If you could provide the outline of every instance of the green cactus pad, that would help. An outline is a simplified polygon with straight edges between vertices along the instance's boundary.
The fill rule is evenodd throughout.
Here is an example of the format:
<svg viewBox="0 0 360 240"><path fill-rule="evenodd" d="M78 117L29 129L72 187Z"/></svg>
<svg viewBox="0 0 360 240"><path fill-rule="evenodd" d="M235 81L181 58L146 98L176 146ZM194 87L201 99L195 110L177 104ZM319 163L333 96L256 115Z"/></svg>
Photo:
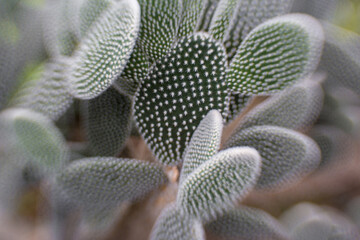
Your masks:
<svg viewBox="0 0 360 240"><path fill-rule="evenodd" d="M177 208L175 203L171 203L165 207L160 215L157 220L153 228L151 233L150 240L205 240L205 236L202 224L197 220L190 217L182 214Z"/></svg>
<svg viewBox="0 0 360 240"><path fill-rule="evenodd" d="M214 221L206 225L206 229L223 239L232 240L242 239L243 240L258 240L269 239L284 240L289 239L289 234L285 228L273 217L267 213L259 209L258 209L243 206L240 208L225 214Z"/></svg>
<svg viewBox="0 0 360 240"><path fill-rule="evenodd" d="M169 165L176 165L181 162L183 153L193 133L200 122L210 110L215 109L219 111L225 117L227 111L228 99L227 87L224 80L226 59L224 50L221 45L215 42L205 34L196 34L179 42L177 46L165 57L158 62L151 70L147 78L142 83L135 96L134 115L138 126L144 138L159 161L164 164Z"/></svg>
<svg viewBox="0 0 360 240"><path fill-rule="evenodd" d="M217 40L221 41L222 42L224 38L225 33L229 26L232 19L238 2L241 2L237 0L220 0L216 9L213 17L210 24L209 29L210 34Z"/></svg>
<svg viewBox="0 0 360 240"><path fill-rule="evenodd" d="M180 185L187 177L187 176L203 163L207 161L214 155L217 153L220 147L223 125L223 120L221 114L216 110L211 110L206 116L200 123L196 129L184 154L184 160L180 178Z"/></svg>
<svg viewBox="0 0 360 240"><path fill-rule="evenodd" d="M85 105L85 112L84 116L86 124L85 124L91 152L99 156L115 156L119 154L130 134L132 102L130 98L121 94L116 89L110 88L98 97L90 100Z"/></svg>
<svg viewBox="0 0 360 240"><path fill-rule="evenodd" d="M167 181L166 175L159 166L137 160L99 157L83 159L71 163L65 170L61 172L57 178L57 187L62 191L73 201L79 204L90 206L99 207L105 206L110 207L125 201L133 201L143 197L151 191L159 187Z"/></svg>
<svg viewBox="0 0 360 240"><path fill-rule="evenodd" d="M1 136L4 140L11 139L13 148L7 150L15 151L15 154L21 158L21 161L30 161L36 165L40 170L46 173L55 173L62 169L70 158L69 150L63 137L60 132L52 122L52 121L43 115L27 109L9 109L2 112L0 118L4 128L5 127L6 133Z"/></svg>
<svg viewBox="0 0 360 240"><path fill-rule="evenodd" d="M151 63L152 63L158 60L169 52L175 41L181 15L181 0L138 0L141 7L141 25L138 43L148 57Z"/></svg>
<svg viewBox="0 0 360 240"><path fill-rule="evenodd" d="M71 56L74 51L79 40L78 31L78 23L77 18L81 3L81 0L64 0L60 1L48 1L46 6L44 10L44 17L43 26L43 30L44 40L45 46L48 52L52 57L67 56Z"/></svg>
<svg viewBox="0 0 360 240"><path fill-rule="evenodd" d="M212 157L209 161L205 162L189 175L180 187L177 198L177 206L183 213L206 222L213 219L234 207L236 201L244 197L255 184L260 172L261 159L257 151L251 148L232 148L220 152Z"/></svg>
<svg viewBox="0 0 360 240"><path fill-rule="evenodd" d="M298 181L300 178L314 170L319 165L320 159L320 151L316 143L310 138L300 133L289 129L273 126L257 126L234 132L230 138L225 144L224 148L230 148L238 146L245 146L252 147L259 151L262 159L262 165L261 174L256 187L259 189L269 189L281 187Z"/></svg>
<svg viewBox="0 0 360 240"><path fill-rule="evenodd" d="M107 0L84 0L79 11L79 21L80 27L79 25L81 37L86 35L86 34L93 24L101 15L104 11L105 10L112 5L115 1Z"/></svg>
<svg viewBox="0 0 360 240"><path fill-rule="evenodd" d="M16 97L11 104L12 107L21 108L28 108L41 113L47 116L53 120L58 120L63 115L73 102L73 98L68 90L65 73L67 68L66 61L58 59L45 65L44 71L38 80L22 87L18 92Z"/></svg>
<svg viewBox="0 0 360 240"><path fill-rule="evenodd" d="M128 0L124 0L114 5L103 13L91 30L82 41L78 49L74 53L73 59L70 64L69 84L73 95L78 98L85 99L90 99L96 97L109 88L116 78L120 75L129 59L137 38L140 21L140 8L136 1Z"/></svg>
<svg viewBox="0 0 360 240"><path fill-rule="evenodd" d="M320 69L328 73L327 83L336 86L341 85L352 90L360 96L360 35L356 33L347 30L328 23L323 23L326 41L324 47L324 53L320 65Z"/></svg>
<svg viewBox="0 0 360 240"><path fill-rule="evenodd" d="M134 96L141 82L144 80L148 73L150 65L149 59L141 47L137 44L134 49L128 62L124 70L115 82L114 85L119 91L126 95L130 96Z"/></svg>
<svg viewBox="0 0 360 240"><path fill-rule="evenodd" d="M210 23L217 8L220 0L206 0L203 9L204 9L203 12L202 16L198 24L197 30L199 31L203 31L208 32L210 24Z"/></svg>
<svg viewBox="0 0 360 240"><path fill-rule="evenodd" d="M225 33L224 40L224 44L228 55L228 59L232 59L240 45L248 34L253 29L260 24L272 18L289 12L292 4L295 0L268 0L262 1L247 0L243 1L238 1L235 12L231 21Z"/></svg>
<svg viewBox="0 0 360 240"><path fill-rule="evenodd" d="M227 75L227 81L232 91L237 93L248 94L270 94L278 91L294 83L310 73L315 69L319 60L321 54L323 39L323 35L322 28L318 21L309 16L301 14L289 14L269 20L252 30L248 35L240 46L230 65Z"/></svg>
<svg viewBox="0 0 360 240"><path fill-rule="evenodd" d="M187 36L192 35L195 31L203 14L207 0L183 0L182 3L182 16L179 27L178 32L178 38L180 39Z"/></svg>
<svg viewBox="0 0 360 240"><path fill-rule="evenodd" d="M252 126L271 125L298 130L311 126L315 121L319 115L322 109L324 93L319 83L310 79L283 91L278 94L273 96L253 109L248 113L246 115L240 123L239 129L244 129Z"/></svg>

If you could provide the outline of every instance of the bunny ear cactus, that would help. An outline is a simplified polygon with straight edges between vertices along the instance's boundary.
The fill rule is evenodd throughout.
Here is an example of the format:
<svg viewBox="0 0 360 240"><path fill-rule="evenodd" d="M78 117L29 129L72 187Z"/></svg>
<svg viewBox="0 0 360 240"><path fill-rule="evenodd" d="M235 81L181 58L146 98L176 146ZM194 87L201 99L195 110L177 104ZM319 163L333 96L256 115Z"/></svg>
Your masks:
<svg viewBox="0 0 360 240"><path fill-rule="evenodd" d="M76 97L82 99L90 99L99 95L110 87L123 70L134 48L140 24L140 8L137 1L127 0L115 3L114 6L106 10L97 21L83 40L78 48L74 53L70 63L69 77L68 81L72 94Z"/></svg>
<svg viewBox="0 0 360 240"><path fill-rule="evenodd" d="M66 60L59 58L58 59L46 64L44 68L44 72L35 80L27 83L19 88L18 92L10 103L10 106L18 108L27 108L43 114L54 120L59 119L73 103L73 98L69 92L66 85L66 70L68 69Z"/></svg>
<svg viewBox="0 0 360 240"><path fill-rule="evenodd" d="M130 159L122 159L107 157L96 157L92 158L78 160L68 165L67 168L60 173L57 178L57 187L67 195L74 202L80 204L84 204L88 207L108 207L115 206L124 201L132 201L137 200L143 197L151 191L159 187L167 181L167 177L161 168L157 165L136 160Z"/></svg>
<svg viewBox="0 0 360 240"><path fill-rule="evenodd" d="M243 206L238 209L232 211L222 216L211 222L206 225L206 229L210 232L217 236L221 237L221 239L234 240L240 239L245 240L256 240L269 239L286 240L290 238L289 234L285 228L274 218L265 212L261 210L253 208Z"/></svg>
<svg viewBox="0 0 360 240"><path fill-rule="evenodd" d="M223 47L212 39L206 34L198 34L182 39L170 53L154 65L148 75L142 83L135 96L134 111L135 119L142 134L157 158L162 164L171 165L176 165L181 162L183 153L195 129L206 114L212 109L217 109L225 118L227 110L228 95L225 80L225 53Z"/></svg>
<svg viewBox="0 0 360 240"><path fill-rule="evenodd" d="M220 152L194 170L183 182L180 187L177 198L177 206L183 213L187 215L205 222L213 219L234 207L236 201L245 196L255 184L260 172L261 159L258 153L255 149L238 147L225 150Z"/></svg>
<svg viewBox="0 0 360 240"><path fill-rule="evenodd" d="M81 0L60 0L58 1L48 1L46 8L44 12L44 18L48 19L44 23L43 27L43 31L45 43L48 51L52 57L66 56L70 56L73 52L79 40L78 31L78 25L77 16L80 6Z"/></svg>
<svg viewBox="0 0 360 240"><path fill-rule="evenodd" d="M359 95L360 95L360 89L359 85L360 79L360 35L355 33L327 23L323 23L326 39L323 56L319 67L329 73L329 83L336 86L341 85L350 89Z"/></svg>
<svg viewBox="0 0 360 240"><path fill-rule="evenodd" d="M293 0L273 0L259 1L245 0L241 1L233 0L220 0L219 6L216 10L210 26L210 32L214 37L214 38L223 42L226 48L229 59L232 59L240 45L248 33L258 25L269 19L289 12Z"/></svg>
<svg viewBox="0 0 360 240"><path fill-rule="evenodd" d="M293 230L292 235L292 239L297 240L319 239L320 240L332 239L347 240L358 239L360 238L360 234L356 226L352 223L346 218L340 214L334 212L328 211L328 212L324 209L320 209L318 214L315 214L308 219L301 223Z"/></svg>
<svg viewBox="0 0 360 240"><path fill-rule="evenodd" d="M182 3L182 16L179 27L178 34L178 38L180 39L194 33L197 27L200 22L202 14L205 8L205 5L208 0L183 0Z"/></svg>
<svg viewBox="0 0 360 240"><path fill-rule="evenodd" d="M199 31L203 31L208 32L211 20L212 20L214 13L216 10L219 4L220 0L208 0L204 2L206 3L205 4L203 8L203 13L201 18L198 24L198 26L197 30Z"/></svg>
<svg viewBox="0 0 360 240"><path fill-rule="evenodd" d="M148 73L150 65L157 61L168 53L174 45L177 38L178 28L180 23L181 13L181 1L177 0L171 0L167 1L163 0L154 0L150 1L144 0L140 0L139 2L141 9L141 25L139 35L135 47L127 64L123 72L115 82L115 86L118 90L127 95L133 96L138 88L141 81L145 78Z"/></svg>
<svg viewBox="0 0 360 240"><path fill-rule="evenodd" d="M290 14L268 20L251 31L240 45L230 65L227 75L227 82L232 92L246 94L272 94L292 84L310 73L315 69L320 57L321 53L323 38L323 34L321 26L316 20L306 15L298 14Z"/></svg>
<svg viewBox="0 0 360 240"><path fill-rule="evenodd" d="M151 62L155 62L165 55L166 55L173 45L176 37L181 14L181 1L177 0L138 0L141 7L141 25L138 42L140 47L144 50L146 55L148 56Z"/></svg>
<svg viewBox="0 0 360 240"><path fill-rule="evenodd" d="M6 133L2 135L3 141L7 140L12 141L10 151L15 151L15 153L20 159L20 161L30 161L46 173L52 174L62 169L69 159L69 150L63 137L59 131L54 125L50 119L38 113L24 109L9 109L2 112L0 116L2 125L5 128L1 131Z"/></svg>
<svg viewBox="0 0 360 240"><path fill-rule="evenodd" d="M262 166L261 173L256 186L259 189L270 189L280 187L286 184L292 183L298 180L299 178L315 169L318 165L320 161L320 150L314 141L310 138L300 133L289 129L273 126L257 126L241 130L235 131L228 141L225 144L225 148L230 148L238 146L245 146L252 147L259 151L262 159Z"/></svg>
<svg viewBox="0 0 360 240"><path fill-rule="evenodd" d="M188 175L203 163L207 161L217 153L220 147L223 125L223 119L220 113L216 110L211 110L200 123L196 129L184 154L184 160L183 164L179 183L182 184L183 180L187 178Z"/></svg>
<svg viewBox="0 0 360 240"><path fill-rule="evenodd" d="M135 46L130 58L124 70L116 81L115 80L114 87L120 92L131 97L134 96L141 82L147 75L149 70L150 64L149 58L146 54L144 50L140 46L138 42Z"/></svg>
<svg viewBox="0 0 360 240"><path fill-rule="evenodd" d="M271 97L267 100L250 111L241 121L238 129L245 129L253 126L270 125L299 130L312 125L318 117L321 111L323 103L324 93L319 83L311 78L302 82Z"/></svg>
<svg viewBox="0 0 360 240"><path fill-rule="evenodd" d="M81 36L84 37L93 24L101 15L106 9L112 6L112 4L116 1L106 0L84 0L82 4L81 5L79 12L79 27Z"/></svg>
<svg viewBox="0 0 360 240"><path fill-rule="evenodd" d="M154 226L149 240L169 240L167 239L176 240L205 240L205 235L203 227L201 223L197 220L188 216L182 214L178 209L175 203L171 203L163 209Z"/></svg>
<svg viewBox="0 0 360 240"><path fill-rule="evenodd" d="M130 134L131 116L132 102L129 97L122 95L113 88L109 88L108 90L98 97L90 100L84 104L85 112L84 114L86 130L88 137L89 143L92 153L102 156L116 156L121 150Z"/></svg>

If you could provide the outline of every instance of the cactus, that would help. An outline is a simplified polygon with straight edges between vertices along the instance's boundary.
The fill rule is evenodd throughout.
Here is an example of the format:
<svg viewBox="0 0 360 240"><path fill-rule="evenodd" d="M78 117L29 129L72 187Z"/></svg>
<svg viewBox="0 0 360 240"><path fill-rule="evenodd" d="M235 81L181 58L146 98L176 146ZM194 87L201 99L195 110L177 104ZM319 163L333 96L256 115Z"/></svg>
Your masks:
<svg viewBox="0 0 360 240"><path fill-rule="evenodd" d="M206 227L209 231L216 235L226 239L242 239L246 240L275 239L289 239L290 235L280 222L265 212L261 210L243 206L228 213L214 221L207 224Z"/></svg>
<svg viewBox="0 0 360 240"><path fill-rule="evenodd" d="M100 156L115 156L120 153L130 133L132 103L129 97L119 94L115 89L111 88L98 97L90 100L86 102L84 108L85 126L90 147L93 154Z"/></svg>
<svg viewBox="0 0 360 240"><path fill-rule="evenodd" d="M260 172L260 166L261 164L260 157L256 150L249 148L232 148L220 152L212 157L213 158L202 164L191 173L184 181L180 187L177 199L178 207L186 214L203 221L208 221L225 212L233 208L235 201L246 195L255 183Z"/></svg>
<svg viewBox="0 0 360 240"><path fill-rule="evenodd" d="M225 145L226 148L231 148L237 146L245 146L252 147L258 150L262 159L262 166L261 175L257 183L257 188L263 189L264 188L278 187L296 179L303 175L312 171L317 167L320 162L320 151L316 144L311 138L289 129L273 126L257 126L238 131L235 132Z"/></svg>
<svg viewBox="0 0 360 240"><path fill-rule="evenodd" d="M225 53L223 47L212 39L206 34L196 34L180 41L171 52L160 61L156 63L142 83L135 96L134 109L135 119L145 140L150 146L159 161L164 164L171 165L179 164L182 160L182 156L186 146L193 132L206 113L212 109L218 109L225 117L227 110L227 89L225 83Z"/></svg>
<svg viewBox="0 0 360 240"><path fill-rule="evenodd" d="M63 115L73 102L73 98L66 87L65 74L67 68L66 61L58 59L55 61L47 64L44 71L39 78L33 81L25 83L26 85L18 88L19 90L10 103L9 106L17 108L28 108L43 114L54 120L58 120Z"/></svg>
<svg viewBox="0 0 360 240"><path fill-rule="evenodd" d="M302 15L290 14L269 20L252 30L244 40L238 49L231 63L227 76L227 81L233 92L239 92L245 94L251 94L272 93L281 89L309 74L313 71L320 59L323 39L322 29L318 22L310 17ZM287 39L292 39L288 43Z"/></svg>
<svg viewBox="0 0 360 240"><path fill-rule="evenodd" d="M272 97L255 108L244 117L241 122L238 130L254 126L267 125L273 125L296 130L300 130L312 125L318 117L322 108L323 100L323 91L319 83L315 82L313 78L298 84L285 91L282 92Z"/></svg>
<svg viewBox="0 0 360 240"><path fill-rule="evenodd" d="M57 177L58 187L72 200L80 204L85 203L94 206L111 206L116 205L124 201L130 201L137 200L162 184L166 183L166 176L160 167L137 160L128 159L102 158L94 157L96 158L82 159L72 163Z"/></svg>
<svg viewBox="0 0 360 240"><path fill-rule="evenodd" d="M165 207L162 212L154 226L150 238L152 240L164 240L169 239L178 240L182 239L195 240L203 240L205 239L203 227L201 223L195 219L194 219L182 214L177 208L175 202Z"/></svg>
<svg viewBox="0 0 360 240"><path fill-rule="evenodd" d="M15 151L16 155L21 162L25 162L30 161L37 166L43 171L51 175L53 175L64 167L69 158L69 150L62 135L54 125L51 120L44 116L35 112L25 109L9 109L2 112L0 116L2 124L2 141L9 141L9 148ZM35 139L34 136L38 136Z"/></svg>
<svg viewBox="0 0 360 240"><path fill-rule="evenodd" d="M87 35L73 55L70 66L69 81L71 91L74 96L83 99L90 99L96 97L109 88L124 68L128 59L129 59L135 43L140 23L140 8L137 2L128 0L120 2L101 15L100 19L96 23L93 27L92 32Z"/></svg>
<svg viewBox="0 0 360 240"><path fill-rule="evenodd" d="M43 9L48 22L44 22L44 45L48 54L39 59L32 55L34 71L27 71L19 56L10 54L17 45L8 43L16 40L16 34L6 34L5 44L0 31L0 48L5 54L0 57L1 97L0 128L0 185L5 185L2 195L11 187L20 188L21 173L36 175L43 195L50 200L55 220L53 224L59 239L65 237L66 223L72 212L79 212L79 220L99 234L118 218L119 230L131 225L145 227L127 230L118 235L125 239L178 240L205 240L208 232L222 239L300 239L313 231L313 226L326 230L325 236L332 228L343 235L344 228L351 237L358 235L343 221L328 221L330 214L323 219L314 221L308 218L292 229L288 229L265 211L252 207L252 197L269 193L276 194L285 187L293 186L316 169L321 161L320 148L324 157L331 155L330 145L323 135L316 135L320 125L311 130L322 110L329 111L327 102L323 109L323 99L337 83L323 81L325 74L314 73L320 60L320 67L330 74L330 79L344 77L343 85L356 91L356 68L358 64L356 34L350 32L345 42L337 40L335 33L344 31L304 14L289 14L293 0L90 0L76 1L62 0L56 4L51 2ZM2 25L3 17L7 23L14 21L1 11L0 27L9 25ZM6 10L16 7L6 0ZM325 57L320 58L325 38ZM307 135L309 129L319 145ZM16 71L24 73L18 80L15 76ZM265 100L257 105L259 95ZM50 6L59 6L60 12ZM118 212L125 209L122 216Z"/></svg>

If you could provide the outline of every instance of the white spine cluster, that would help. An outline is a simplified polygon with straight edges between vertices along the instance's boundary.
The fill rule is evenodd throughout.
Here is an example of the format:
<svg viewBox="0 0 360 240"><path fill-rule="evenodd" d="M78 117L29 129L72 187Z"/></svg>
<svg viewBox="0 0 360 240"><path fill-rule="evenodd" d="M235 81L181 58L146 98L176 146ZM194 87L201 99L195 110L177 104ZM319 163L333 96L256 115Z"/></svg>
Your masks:
<svg viewBox="0 0 360 240"><path fill-rule="evenodd" d="M232 134L231 138L225 143L225 148L231 148L237 146L246 146L255 148L261 156L262 160L262 167L261 174L257 183L256 187L260 189L268 189L280 187L298 181L300 178L314 170L319 164L321 156L320 151L316 143L310 138L300 133L289 129L273 126L257 126L237 131Z"/></svg>
<svg viewBox="0 0 360 240"><path fill-rule="evenodd" d="M240 239L245 240L255 240L270 239L285 240L289 239L290 235L284 227L273 217L267 213L259 209L242 206L235 210L229 212L206 225L206 229L223 239L232 240Z"/></svg>
<svg viewBox="0 0 360 240"><path fill-rule="evenodd" d="M255 184L260 173L261 159L259 154L255 149L244 147L245 148L237 147L222 151L215 155L208 161L202 164L189 175L180 187L177 198L177 206L183 213L206 222L215 218L219 215L234 208L235 202L244 197Z"/></svg>
<svg viewBox="0 0 360 240"><path fill-rule="evenodd" d="M289 14L269 20L255 28L249 33L240 46L230 65L227 75L227 81L232 91L237 93L248 94L268 94L276 92L290 85L311 73L316 67L319 61L321 55L323 39L323 33L322 28L318 21L309 16L301 14Z"/></svg>
<svg viewBox="0 0 360 240"><path fill-rule="evenodd" d="M188 216L182 214L177 208L176 203L171 203L163 209L154 226L149 240L205 240L205 235L202 224L197 220Z"/></svg>
<svg viewBox="0 0 360 240"><path fill-rule="evenodd" d="M129 159L120 159L108 157L95 157L93 158L78 160L68 165L66 169L61 172L57 178L57 186L62 191L73 201L79 204L96 207L108 207L115 206L124 201L132 201L137 200L147 194L151 191L159 187L167 181L166 175L159 166L137 160Z"/></svg>
<svg viewBox="0 0 360 240"><path fill-rule="evenodd" d="M74 53L70 63L70 69L68 82L72 93L75 97L83 99L90 99L99 95L111 86L111 85L122 72L133 50L137 37L140 24L140 8L137 1L125 0L116 4L111 8L105 11L97 21L83 40L78 48Z"/></svg>
<svg viewBox="0 0 360 240"><path fill-rule="evenodd" d="M165 57L156 63L142 83L135 96L134 111L135 119L144 138L159 161L164 164L171 165L178 165L182 160L182 156L188 142L199 123L210 110L217 109L225 118L227 113L228 103L228 98L227 87L225 81L225 67L226 63L224 50L222 46L213 40L206 34L196 34L180 41L172 51Z"/></svg>

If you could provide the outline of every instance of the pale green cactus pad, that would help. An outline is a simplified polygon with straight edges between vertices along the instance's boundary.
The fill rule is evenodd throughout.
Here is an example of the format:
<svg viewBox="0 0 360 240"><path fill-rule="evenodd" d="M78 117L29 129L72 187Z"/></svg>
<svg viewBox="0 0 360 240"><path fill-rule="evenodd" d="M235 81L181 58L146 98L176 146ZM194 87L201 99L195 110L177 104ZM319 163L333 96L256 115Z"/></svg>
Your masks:
<svg viewBox="0 0 360 240"><path fill-rule="evenodd" d="M158 62L151 70L149 74L142 83L135 96L134 111L134 116L141 133L155 155L160 162L167 165L176 165L181 162L183 153L193 133L200 122L209 111L213 109L218 110L225 118L227 113L228 97L227 88L225 82L225 53L223 47L219 44L211 39L207 34L198 34L181 40L175 48L165 57Z"/></svg>
<svg viewBox="0 0 360 240"><path fill-rule="evenodd" d="M196 129L184 154L184 159L180 179L180 185L187 177L187 176L203 163L207 161L219 151L222 133L223 125L223 119L220 113L216 110L211 110L206 116L200 123Z"/></svg>
<svg viewBox="0 0 360 240"><path fill-rule="evenodd" d="M181 15L181 0L138 0L141 7L141 27L139 35L138 44L149 58L150 62L155 62L165 55L166 55L173 45L175 41L180 19Z"/></svg>
<svg viewBox="0 0 360 240"><path fill-rule="evenodd" d="M293 130L274 126L256 126L249 128L234 132L230 138L225 144L224 148L230 148L238 146L246 146L255 148L261 156L262 160L262 167L260 176L256 186L259 189L271 189L281 187L298 181L300 178L314 170L319 164L321 156L320 150L315 142L310 138Z"/></svg>
<svg viewBox="0 0 360 240"><path fill-rule="evenodd" d="M258 209L243 206L238 209L232 211L218 218L214 221L206 225L206 229L222 239L231 240L235 240L239 239L246 240L259 240L268 239L285 240L289 239L289 234L285 228L273 217L267 213L259 209Z"/></svg>
<svg viewBox="0 0 360 240"><path fill-rule="evenodd" d="M219 1L221 0L206 0L205 3L202 16L198 24L197 30L199 31L203 31L208 32L210 24L211 21L216 10L219 5Z"/></svg>
<svg viewBox="0 0 360 240"><path fill-rule="evenodd" d="M104 11L105 10L112 5L115 1L109 0L83 0L83 2L79 11L79 25L80 33L82 37L86 35L87 31L91 28L92 24L99 18Z"/></svg>
<svg viewBox="0 0 360 240"><path fill-rule="evenodd" d="M114 206L124 201L132 201L137 200L167 182L167 177L161 168L157 165L137 160L129 159L120 159L108 157L95 157L76 161L68 165L66 169L60 173L57 179L57 186L73 201L79 204L102 207L106 206L109 207Z"/></svg>
<svg viewBox="0 0 360 240"><path fill-rule="evenodd" d="M256 183L257 178L260 172L261 159L257 151L251 148L243 148L233 148L222 151L215 155L208 161L202 164L189 175L180 187L177 198L177 206L183 213L206 222L213 219L234 207L236 201L244 197Z"/></svg>
<svg viewBox="0 0 360 240"><path fill-rule="evenodd" d="M248 33L258 25L269 19L289 12L293 0L267 0L263 1L253 0L244 0L240 1L234 0L221 0L212 20L210 30L215 39L221 40L225 46L230 60L234 56L238 48Z"/></svg>
<svg viewBox="0 0 360 240"><path fill-rule="evenodd" d="M140 7L136 1L128 0L124 0L116 4L104 12L91 29L91 30L82 41L72 57L70 64L69 83L73 95L78 98L85 99L90 99L99 95L111 86L115 79L120 75L129 59L136 41L140 24Z"/></svg>
<svg viewBox="0 0 360 240"><path fill-rule="evenodd" d="M135 46L130 58L124 70L115 82L114 85L118 90L124 94L131 96L134 96L142 80L144 80L148 73L150 65L149 59L145 53L145 51L140 47L138 43Z"/></svg>
<svg viewBox="0 0 360 240"><path fill-rule="evenodd" d="M54 125L51 120L41 114L25 109L9 109L2 112L0 116L2 126L6 128L5 134L1 135L4 141L11 140L12 149L8 149L11 151L15 151L15 156L20 157L19 161L30 161L38 167L42 171L46 173L55 173L62 169L69 159L69 150L63 137L58 129Z"/></svg>
<svg viewBox="0 0 360 240"><path fill-rule="evenodd" d="M202 15L205 8L205 5L208 0L183 0L182 3L182 15L178 31L178 38L180 39L189 35L192 35L195 31L198 25Z"/></svg>
<svg viewBox="0 0 360 240"><path fill-rule="evenodd" d="M347 153L350 152L351 145L349 137L344 131L339 128L335 127L331 125L326 125L316 124L311 130L310 135L315 141L318 145L321 151L321 160L320 167L324 167L333 164L338 164L336 163L342 164L342 160Z"/></svg>
<svg viewBox="0 0 360 240"><path fill-rule="evenodd" d="M205 240L205 236L202 224L197 220L188 216L182 214L177 208L175 203L171 203L163 209L154 226L151 233L150 240L199 240Z"/></svg>
<svg viewBox="0 0 360 240"><path fill-rule="evenodd" d="M326 240L331 239L344 240L348 240L359 239L360 235L356 227L349 223L344 223L346 222L336 220L331 218L325 214L320 214L315 216L309 220L302 223L293 231L292 235L292 239L297 240ZM334 217L339 217L335 215Z"/></svg>
<svg viewBox="0 0 360 240"><path fill-rule="evenodd" d="M238 1L233 17L225 33L224 40L224 44L227 51L228 57L230 60L234 56L238 48L242 42L252 29L269 19L282 15L289 12L292 4L295 0L267 0L263 1L255 0L241 0L243 1Z"/></svg>
<svg viewBox="0 0 360 240"><path fill-rule="evenodd" d="M70 56L73 52L77 45L79 40L78 31L78 26L77 15L81 4L81 0L62 0L60 1L48 1L46 8L44 12L44 19L46 19L43 24L43 32L45 43L47 50L52 57L66 56Z"/></svg>
<svg viewBox="0 0 360 240"><path fill-rule="evenodd" d="M98 97L90 100L84 105L85 111L84 116L86 131L88 138L90 150L93 154L100 156L115 156L120 153L126 141L130 134L132 102L130 98L121 94L116 89L110 88Z"/></svg>
<svg viewBox="0 0 360 240"><path fill-rule="evenodd" d="M309 79L309 80L302 82L271 97L269 99L257 106L248 113L246 115L240 123L238 130L247 128L252 126L271 125L298 130L305 128L312 125L318 117L321 111L323 104L324 93L319 83Z"/></svg>
<svg viewBox="0 0 360 240"><path fill-rule="evenodd" d="M45 64L44 71L38 79L30 82L20 87L10 106L18 108L28 108L41 113L47 116L53 120L59 119L73 103L73 98L69 92L67 86L66 75L67 65L66 61L60 58L52 62Z"/></svg>
<svg viewBox="0 0 360 240"><path fill-rule="evenodd" d="M241 1L233 0L220 0L218 6L215 11L214 15L211 21L209 29L210 34L217 40L221 41L222 42L224 38L225 33L229 26L234 14L237 5L238 4L236 3Z"/></svg>
<svg viewBox="0 0 360 240"><path fill-rule="evenodd" d="M360 95L360 35L355 33L328 23L323 23L326 38L323 54L320 65L320 68L329 74L328 83L336 86L339 85L345 86Z"/></svg>
<svg viewBox="0 0 360 240"><path fill-rule="evenodd" d="M278 91L294 83L310 73L315 69L320 58L323 40L323 32L320 23L315 19L309 16L301 14L289 14L268 20L251 31L244 40L237 51L231 63L227 76L227 81L232 91L237 93L248 94L270 94Z"/></svg>

